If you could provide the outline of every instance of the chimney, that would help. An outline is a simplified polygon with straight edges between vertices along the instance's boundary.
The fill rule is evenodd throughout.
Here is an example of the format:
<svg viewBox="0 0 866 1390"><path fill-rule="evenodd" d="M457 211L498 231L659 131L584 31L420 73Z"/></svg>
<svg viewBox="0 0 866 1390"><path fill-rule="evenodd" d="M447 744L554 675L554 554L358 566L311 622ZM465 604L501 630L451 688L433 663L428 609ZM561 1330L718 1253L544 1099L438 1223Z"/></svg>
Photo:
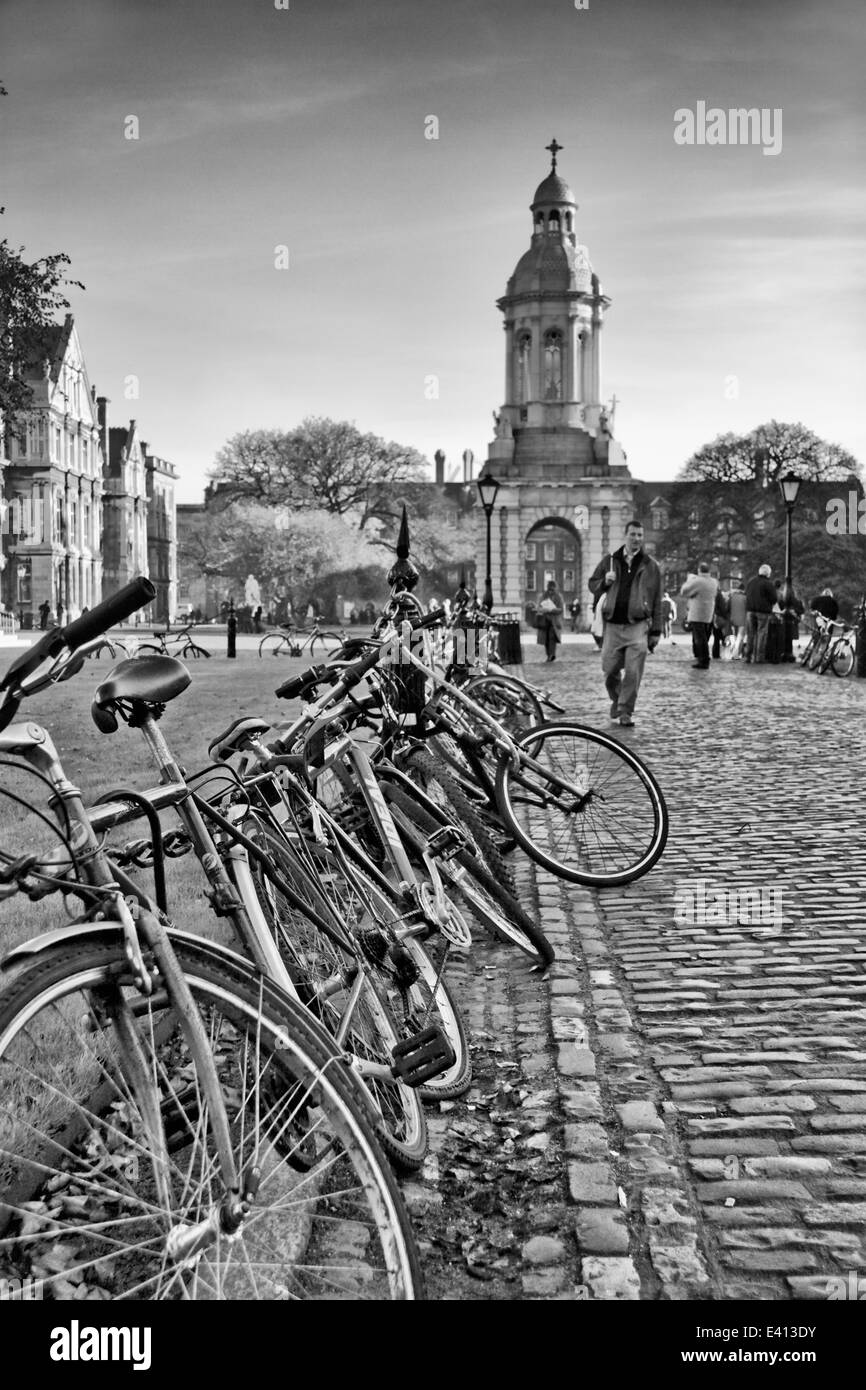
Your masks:
<svg viewBox="0 0 866 1390"><path fill-rule="evenodd" d="M107 471L110 461L109 440L108 407L110 403L109 398L99 395L96 399L100 440L103 456L103 465Z"/></svg>
<svg viewBox="0 0 866 1390"><path fill-rule="evenodd" d="M439 449L434 453L435 469L435 483L442 484L445 480L445 467L446 457L443 450Z"/></svg>
<svg viewBox="0 0 866 1390"><path fill-rule="evenodd" d="M468 449L464 451L462 456L464 469L463 474L463 479L464 483L470 483L473 479L473 475L474 455L472 450Z"/></svg>

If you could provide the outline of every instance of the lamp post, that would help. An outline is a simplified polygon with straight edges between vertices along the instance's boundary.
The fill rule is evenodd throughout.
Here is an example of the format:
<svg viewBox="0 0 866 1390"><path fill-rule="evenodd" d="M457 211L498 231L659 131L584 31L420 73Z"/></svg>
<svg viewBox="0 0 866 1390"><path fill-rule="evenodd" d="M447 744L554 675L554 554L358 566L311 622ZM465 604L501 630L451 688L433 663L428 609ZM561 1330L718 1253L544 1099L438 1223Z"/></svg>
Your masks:
<svg viewBox="0 0 866 1390"><path fill-rule="evenodd" d="M491 547L491 521L496 499L500 486L499 482L488 473L477 480L477 488L485 516L486 528L486 575L483 605L484 610L489 614L492 610L493 605Z"/></svg>
<svg viewBox="0 0 866 1390"><path fill-rule="evenodd" d="M786 530L785 575L783 586L782 601L785 612L785 624L783 662L794 661L793 644L795 632L799 625L799 615L794 612L795 595L792 580L792 565L791 561L792 541L792 515L801 485L801 480L790 469L787 474L778 481L786 509Z"/></svg>

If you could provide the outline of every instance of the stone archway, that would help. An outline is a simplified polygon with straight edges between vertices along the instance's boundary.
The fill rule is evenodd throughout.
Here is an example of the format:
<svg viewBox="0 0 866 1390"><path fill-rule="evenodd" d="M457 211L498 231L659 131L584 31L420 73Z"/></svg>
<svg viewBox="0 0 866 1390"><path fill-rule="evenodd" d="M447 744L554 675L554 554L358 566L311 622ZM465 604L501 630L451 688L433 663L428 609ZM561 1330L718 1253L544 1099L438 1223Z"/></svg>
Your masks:
<svg viewBox="0 0 866 1390"><path fill-rule="evenodd" d="M565 621L570 623L570 604L577 598L583 612L583 546L581 534L572 522L563 516L554 514L538 515L530 524L524 538L524 574L523 605L526 621L532 621L532 605L538 603L550 578L554 579L566 605Z"/></svg>

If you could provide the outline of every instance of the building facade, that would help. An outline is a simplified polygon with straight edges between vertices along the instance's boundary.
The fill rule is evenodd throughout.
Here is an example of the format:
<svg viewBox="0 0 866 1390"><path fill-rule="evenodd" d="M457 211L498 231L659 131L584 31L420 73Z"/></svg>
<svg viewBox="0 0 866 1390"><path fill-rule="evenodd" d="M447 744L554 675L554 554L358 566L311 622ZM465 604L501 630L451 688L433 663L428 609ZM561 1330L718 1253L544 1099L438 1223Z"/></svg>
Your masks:
<svg viewBox="0 0 866 1390"><path fill-rule="evenodd" d="M495 416L495 433L482 474L493 476L501 484L492 521L491 551L494 604L528 613L550 578L556 579L567 602L577 598L587 612L587 578L604 552L621 544L623 523L632 515L635 486L619 443L613 437L615 403L605 407L601 384L601 342L606 312L611 304L577 235L577 205L574 194L555 168L559 146L553 141L551 170L536 190L530 207L532 223L530 247L521 257L497 305L503 315L505 334L505 401ZM478 553L484 553L484 515L478 515Z"/></svg>
<svg viewBox="0 0 866 1390"><path fill-rule="evenodd" d="M2 537L4 564L2 577L4 606L28 626L38 625L38 607L47 601L53 614L69 621L102 598L102 565L100 542L102 525L103 461L96 401L88 378L75 323L69 314L63 325L53 328L44 336L39 364L29 376L34 402L12 431L7 431L8 464L4 471L5 509Z"/></svg>
<svg viewBox="0 0 866 1390"><path fill-rule="evenodd" d="M140 621L167 621L174 617L177 595L175 502L176 470L172 464L149 453L132 420L125 428L109 429L108 401L91 386L72 314L64 322L45 331L26 377L32 389L32 403L12 428L0 429L7 455L0 465L0 535L3 539L0 590L3 608L26 628L40 625L40 608L47 602L52 620L67 623L136 576L154 574L158 597Z"/></svg>

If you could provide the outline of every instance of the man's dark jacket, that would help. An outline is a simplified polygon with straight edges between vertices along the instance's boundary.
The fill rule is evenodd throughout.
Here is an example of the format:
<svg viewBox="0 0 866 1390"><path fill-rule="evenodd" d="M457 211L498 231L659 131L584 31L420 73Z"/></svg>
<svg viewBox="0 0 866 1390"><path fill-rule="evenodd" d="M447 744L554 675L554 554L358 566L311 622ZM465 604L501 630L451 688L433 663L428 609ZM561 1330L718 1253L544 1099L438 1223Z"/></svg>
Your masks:
<svg viewBox="0 0 866 1390"><path fill-rule="evenodd" d="M768 576L756 575L746 584L746 604L747 612L771 613L777 601L777 590Z"/></svg>
<svg viewBox="0 0 866 1390"><path fill-rule="evenodd" d="M838 602L833 596L821 594L812 599L810 603L810 609L819 613L829 620L834 621L838 618L839 610Z"/></svg>
<svg viewBox="0 0 866 1390"><path fill-rule="evenodd" d="M630 622L650 621L650 635L660 636L663 627L661 609L662 593L661 572L656 562L642 549L633 561L636 568L632 578L628 610ZM596 600L605 594L604 620L609 622L615 609L622 571L625 565L624 546L608 555L604 555L587 583ZM609 586L605 576L610 568L616 572L616 580Z"/></svg>

